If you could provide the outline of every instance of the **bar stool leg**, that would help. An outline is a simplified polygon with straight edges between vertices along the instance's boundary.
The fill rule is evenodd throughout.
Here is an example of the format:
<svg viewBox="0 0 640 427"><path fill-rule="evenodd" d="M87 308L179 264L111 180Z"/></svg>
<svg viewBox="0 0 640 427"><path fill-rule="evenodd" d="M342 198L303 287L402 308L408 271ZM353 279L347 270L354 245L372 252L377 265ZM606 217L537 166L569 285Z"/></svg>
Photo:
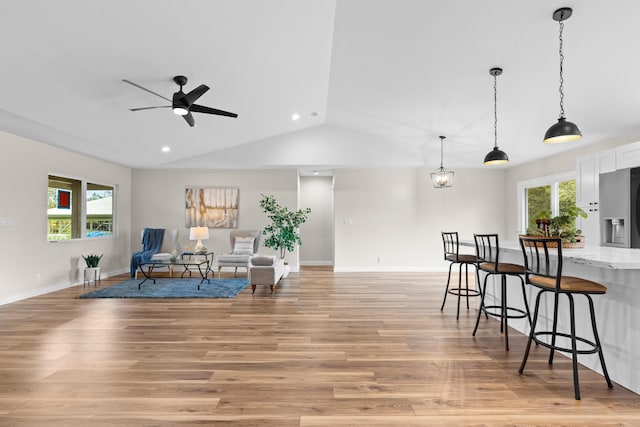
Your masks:
<svg viewBox="0 0 640 427"><path fill-rule="evenodd" d="M508 322L507 299L507 278L505 274L502 274L501 283L501 292L502 296L501 309L501 332L504 332L505 338L505 351L509 351L508 328Z"/></svg>
<svg viewBox="0 0 640 427"><path fill-rule="evenodd" d="M551 345L549 359L548 363L552 366L554 356L556 339L557 328L558 312L559 298L559 294L556 292L554 295L554 309L553 322L551 338Z"/></svg>
<svg viewBox="0 0 640 427"><path fill-rule="evenodd" d="M478 313L475 326L473 331L472 336L475 336L479 325L480 318L482 314L483 310L488 319L484 303L486 293L487 281L487 280L490 275L491 274L486 274L484 279L483 284L481 295L480 311Z"/></svg>
<svg viewBox="0 0 640 427"><path fill-rule="evenodd" d="M541 296L544 291L541 291L537 294L534 311L534 315L531 329L525 350L525 352L518 373L523 374L527 361L531 346L531 344L535 337L535 328L537 324L538 315L539 311L539 307Z"/></svg>
<svg viewBox="0 0 640 427"><path fill-rule="evenodd" d="M531 329L532 327L532 320L530 314L530 309L528 303L526 292L525 282L522 276L517 276L519 277L521 281L523 298L528 320L530 327Z"/></svg>
<svg viewBox="0 0 640 427"><path fill-rule="evenodd" d="M449 289L451 273L452 268L454 263L450 263L448 275L447 284L446 284L444 296L441 308L441 311L443 311L448 293Z"/></svg>
<svg viewBox="0 0 640 427"><path fill-rule="evenodd" d="M610 379L606 366L598 333L596 325L595 312L593 302L590 296L585 294L588 300L589 304L591 320L594 338L595 343L598 347L598 352L601 365L607 384L609 388L613 388L613 385Z"/></svg>
<svg viewBox="0 0 640 427"><path fill-rule="evenodd" d="M573 374L575 399L580 401L581 397L580 394L578 373L577 350L577 343L575 325L575 313L574 302L573 298L571 294L566 294L569 300L570 318L571 341Z"/></svg>
<svg viewBox="0 0 640 427"><path fill-rule="evenodd" d="M460 303L461 299L461 295L462 271L463 264L461 262L459 265L459 278L457 294L458 298L457 299L457 311L456 318L458 321L459 317Z"/></svg>

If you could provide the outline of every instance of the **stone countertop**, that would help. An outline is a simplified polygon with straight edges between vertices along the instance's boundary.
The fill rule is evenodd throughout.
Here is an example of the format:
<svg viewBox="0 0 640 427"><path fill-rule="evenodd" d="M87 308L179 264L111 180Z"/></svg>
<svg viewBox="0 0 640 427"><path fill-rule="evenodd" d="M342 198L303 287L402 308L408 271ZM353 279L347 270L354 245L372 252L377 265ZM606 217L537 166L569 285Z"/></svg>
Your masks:
<svg viewBox="0 0 640 427"><path fill-rule="evenodd" d="M636 270L640 269L640 249L623 248L599 246L586 246L585 248L579 249L567 249L563 248L563 259L565 261L607 269L627 269ZM500 251L521 254L521 249L518 241L499 241ZM461 246L471 247L475 248L475 242L472 240L459 240Z"/></svg>

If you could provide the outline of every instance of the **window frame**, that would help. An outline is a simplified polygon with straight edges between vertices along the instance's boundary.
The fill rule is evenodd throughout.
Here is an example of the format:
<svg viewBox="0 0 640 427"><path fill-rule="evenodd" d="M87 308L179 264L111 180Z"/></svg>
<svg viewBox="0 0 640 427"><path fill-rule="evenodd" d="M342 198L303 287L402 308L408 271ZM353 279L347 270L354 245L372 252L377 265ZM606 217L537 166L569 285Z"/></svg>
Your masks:
<svg viewBox="0 0 640 427"><path fill-rule="evenodd" d="M560 182L575 180L577 175L575 171L571 171L520 181L517 182L517 202L518 229L520 234L525 234L528 226L527 209L527 204L526 189L550 185L550 189L551 207L552 215L555 216L559 214L559 186Z"/></svg>
<svg viewBox="0 0 640 427"><path fill-rule="evenodd" d="M80 236L74 238L59 240L49 240L49 223L48 206L46 216L47 232L46 239L48 243L55 243L77 241L85 241L90 240L114 238L117 234L119 226L119 222L117 216L117 208L118 188L117 184L109 183L99 180L74 176L62 173L53 172L49 172L47 176L47 191L51 178L56 178L71 180L80 182L79 211L78 216L80 231ZM87 226L87 190L88 184L108 187L112 188L112 234L110 235L88 237L86 228Z"/></svg>

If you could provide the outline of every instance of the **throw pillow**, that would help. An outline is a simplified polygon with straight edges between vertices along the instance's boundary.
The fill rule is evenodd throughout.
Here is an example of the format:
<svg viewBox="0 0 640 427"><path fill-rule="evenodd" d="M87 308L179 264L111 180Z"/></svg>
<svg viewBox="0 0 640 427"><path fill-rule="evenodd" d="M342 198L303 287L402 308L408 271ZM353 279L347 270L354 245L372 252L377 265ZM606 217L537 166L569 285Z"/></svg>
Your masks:
<svg viewBox="0 0 640 427"><path fill-rule="evenodd" d="M236 237L234 246L233 250L233 254L242 255L253 255L253 247L255 239L250 237Z"/></svg>

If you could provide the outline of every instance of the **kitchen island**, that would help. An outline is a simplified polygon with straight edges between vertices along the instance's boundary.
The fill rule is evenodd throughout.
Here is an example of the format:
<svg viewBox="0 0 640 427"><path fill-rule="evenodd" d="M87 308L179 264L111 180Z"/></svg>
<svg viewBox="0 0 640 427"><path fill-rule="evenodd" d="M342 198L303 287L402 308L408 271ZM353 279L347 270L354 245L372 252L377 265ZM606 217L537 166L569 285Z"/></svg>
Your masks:
<svg viewBox="0 0 640 427"><path fill-rule="evenodd" d="M636 249L596 246L588 246L581 249L563 249L563 275L575 276L595 281L607 286L608 290L606 294L593 296L596 313L596 319L608 371L612 380L621 385L640 394L640 370L635 366L640 358L640 249ZM590 322L586 298L576 295L576 330L578 335L591 336ZM500 241L500 261L523 264L523 256L518 241ZM545 305L541 303L538 327L549 329L552 321L551 300L548 293ZM561 298L558 324L560 329L568 330L569 326L567 298ZM581 364L602 374L597 355L593 355L580 355L578 359ZM487 303L492 305L491 299L499 302L499 280L490 281L487 288ZM525 334L529 334L529 325L525 319L510 319L509 325ZM517 291L509 294L510 305L523 306L522 297ZM528 302L533 303L538 289L527 285ZM460 241L461 246L475 247L473 240ZM547 349L537 348L532 351L548 351ZM512 352L525 350L512 347ZM602 387L607 387L604 379Z"/></svg>

